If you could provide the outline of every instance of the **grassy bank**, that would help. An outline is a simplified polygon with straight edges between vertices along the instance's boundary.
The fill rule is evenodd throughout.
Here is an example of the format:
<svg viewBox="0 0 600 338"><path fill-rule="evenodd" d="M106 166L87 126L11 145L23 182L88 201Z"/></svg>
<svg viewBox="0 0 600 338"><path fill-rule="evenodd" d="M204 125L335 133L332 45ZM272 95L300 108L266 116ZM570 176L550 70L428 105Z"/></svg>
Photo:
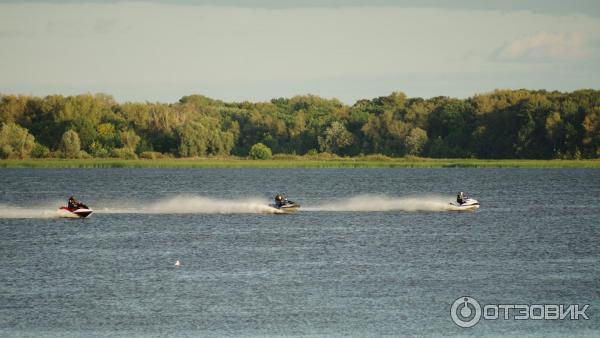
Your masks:
<svg viewBox="0 0 600 338"><path fill-rule="evenodd" d="M219 159L166 159L144 160L98 159L58 159L0 160L0 168L449 168L453 167L466 168L600 168L600 160L491 160L469 159L442 159L408 158L381 159L365 158L306 159L287 159L253 160L233 158Z"/></svg>

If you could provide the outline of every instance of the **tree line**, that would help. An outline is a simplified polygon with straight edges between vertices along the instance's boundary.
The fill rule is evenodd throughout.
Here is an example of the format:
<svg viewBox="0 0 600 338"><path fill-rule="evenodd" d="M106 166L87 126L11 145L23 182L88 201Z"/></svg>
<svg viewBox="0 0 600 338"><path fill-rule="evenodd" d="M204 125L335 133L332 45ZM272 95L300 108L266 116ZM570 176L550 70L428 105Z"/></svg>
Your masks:
<svg viewBox="0 0 600 338"><path fill-rule="evenodd" d="M446 97L422 98L408 98L403 92L395 92L387 96L360 100L352 105L311 95L273 99L268 102L225 102L200 95L185 96L175 103L128 102L119 104L110 95L90 94L71 96L53 95L42 97L15 95L0 95L0 158L56 157L75 158L103 157L130 158L241 156L269 157L273 154L313 155L323 153L347 156L378 154L395 157L414 156L441 158L481 158L572 159L600 157L600 90L580 90L569 92L535 90L497 90L464 99Z"/></svg>

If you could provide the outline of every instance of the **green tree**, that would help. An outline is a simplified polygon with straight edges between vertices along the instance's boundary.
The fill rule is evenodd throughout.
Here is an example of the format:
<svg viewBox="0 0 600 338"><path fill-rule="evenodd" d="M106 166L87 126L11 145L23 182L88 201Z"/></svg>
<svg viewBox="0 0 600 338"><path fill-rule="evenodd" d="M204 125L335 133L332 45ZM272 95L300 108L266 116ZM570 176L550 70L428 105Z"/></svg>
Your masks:
<svg viewBox="0 0 600 338"><path fill-rule="evenodd" d="M187 157L206 156L208 146L207 144L209 131L201 123L189 123L177 129L177 133L179 141L179 147L178 154L182 157Z"/></svg>
<svg viewBox="0 0 600 338"><path fill-rule="evenodd" d="M272 152L270 148L265 145L261 143L257 143L252 146L250 150L249 155L252 159L258 159L263 160L270 159L272 156Z"/></svg>
<svg viewBox="0 0 600 338"><path fill-rule="evenodd" d="M61 152L65 158L79 158L81 149L79 135L73 130L67 130L63 135L61 139Z"/></svg>
<svg viewBox="0 0 600 338"><path fill-rule="evenodd" d="M134 151L134 149L124 147L126 148L116 148L111 151L110 154L111 157L123 159L136 159L138 158Z"/></svg>
<svg viewBox="0 0 600 338"><path fill-rule="evenodd" d="M468 102L456 99L452 99L444 98L440 104L432 112L429 116L428 123L427 134L432 141L440 138L444 146L437 144L435 148L438 152L444 150L445 153L438 153L437 156L446 157L468 157L471 152L470 141L472 136L475 119L474 110L473 106ZM434 156L431 152L429 155Z"/></svg>
<svg viewBox="0 0 600 338"><path fill-rule="evenodd" d="M28 131L28 130L19 126L14 123L3 123L0 129L0 158L17 158L21 159L28 158L30 155L35 143L35 138Z"/></svg>
<svg viewBox="0 0 600 338"><path fill-rule="evenodd" d="M416 156L421 154L427 143L428 139L426 131L418 127L411 130L407 136L405 140L406 155L414 155Z"/></svg>
<svg viewBox="0 0 600 338"><path fill-rule="evenodd" d="M584 136L582 142L585 156L586 155L589 157L600 157L600 107L596 107L588 111L583 121L582 125L584 132Z"/></svg>
<svg viewBox="0 0 600 338"><path fill-rule="evenodd" d="M44 158L49 157L51 153L48 147L42 145L36 142L31 152L31 157L36 158Z"/></svg>
<svg viewBox="0 0 600 338"><path fill-rule="evenodd" d="M554 156L560 153L560 145L564 139L564 130L560 113L558 112L554 112L547 117L545 121L545 127L547 135L548 140L551 142Z"/></svg>
<svg viewBox="0 0 600 338"><path fill-rule="evenodd" d="M104 148L113 149L116 145L117 135L115 130L115 126L111 123L101 123L96 127L98 138ZM98 144L94 145L97 149Z"/></svg>
<svg viewBox="0 0 600 338"><path fill-rule="evenodd" d="M9 123L14 123L23 120L27 106L28 98L23 96L18 96L11 95L7 96L0 96L0 122Z"/></svg>
<svg viewBox="0 0 600 338"><path fill-rule="evenodd" d="M141 139L133 130L125 130L120 133L120 140L122 147L127 149L134 150L135 150L137 146Z"/></svg>
<svg viewBox="0 0 600 338"><path fill-rule="evenodd" d="M361 128L365 136L366 143L370 145L367 149L371 152L394 156L403 156L405 152L404 146L408 128L407 124L396 117L393 112L387 110L377 116L370 116L366 124Z"/></svg>
<svg viewBox="0 0 600 338"><path fill-rule="evenodd" d="M324 136L319 138L318 140L321 151L332 153L341 154L345 148L351 145L354 141L354 136L346 128L343 123L338 121L334 121L325 131Z"/></svg>

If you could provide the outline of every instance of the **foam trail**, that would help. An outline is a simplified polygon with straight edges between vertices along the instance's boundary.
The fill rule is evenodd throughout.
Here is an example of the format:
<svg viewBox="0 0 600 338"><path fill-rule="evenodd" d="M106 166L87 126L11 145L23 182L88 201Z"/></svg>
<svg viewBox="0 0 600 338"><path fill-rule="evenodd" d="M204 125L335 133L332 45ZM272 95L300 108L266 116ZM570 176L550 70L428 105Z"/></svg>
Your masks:
<svg viewBox="0 0 600 338"><path fill-rule="evenodd" d="M280 211L274 208L267 206L269 202L262 199L255 198L231 200L232 199L222 199L200 196L179 196L161 200L153 203L145 207L135 208L129 207L107 208L96 210L97 213L132 213L155 214L219 214L252 213L267 213L269 214L280 213Z"/></svg>
<svg viewBox="0 0 600 338"><path fill-rule="evenodd" d="M447 198L440 196L420 196L394 197L382 195L361 195L351 198L340 200L321 206L304 208L308 211L327 211L350 212L374 212L397 211L445 211L456 210L455 206L450 205Z"/></svg>
<svg viewBox="0 0 600 338"><path fill-rule="evenodd" d="M279 210L268 206L268 202L258 199L228 200L197 196L179 196L177 197L161 201L152 205L148 209L150 213L219 213L223 214L238 213L275 213Z"/></svg>
<svg viewBox="0 0 600 338"><path fill-rule="evenodd" d="M55 218L59 217L58 208L54 209L47 208L43 207L36 207L26 208L0 204L0 219L7 218L11 218L15 219L20 218Z"/></svg>

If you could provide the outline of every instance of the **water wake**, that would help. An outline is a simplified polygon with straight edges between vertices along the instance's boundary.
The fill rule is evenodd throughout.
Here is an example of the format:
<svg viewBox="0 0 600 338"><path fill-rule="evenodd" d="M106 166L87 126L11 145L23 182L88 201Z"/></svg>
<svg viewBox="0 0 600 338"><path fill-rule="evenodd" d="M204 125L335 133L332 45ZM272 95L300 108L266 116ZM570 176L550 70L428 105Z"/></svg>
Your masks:
<svg viewBox="0 0 600 338"><path fill-rule="evenodd" d="M169 199L160 201L152 205L148 208L148 212L153 213L219 213L223 214L240 213L278 213L277 209L268 206L268 202L260 199L242 199L235 200L219 199L197 196L180 196Z"/></svg>
<svg viewBox="0 0 600 338"><path fill-rule="evenodd" d="M355 197L339 200L325 205L303 208L308 211L367 212L404 211L447 211L456 210L456 207L449 204L448 198L440 196L420 196L394 197L382 195L361 195Z"/></svg>
<svg viewBox="0 0 600 338"><path fill-rule="evenodd" d="M58 218L59 216L58 208L54 209L46 207L36 207L26 208L0 204L0 219L5 218Z"/></svg>
<svg viewBox="0 0 600 338"><path fill-rule="evenodd" d="M269 214L281 213L276 209L268 206L269 202L263 199L256 198L242 199L222 199L200 196L179 196L161 200L144 207L127 207L107 208L96 210L97 213L132 213L155 214L238 214L240 213Z"/></svg>

